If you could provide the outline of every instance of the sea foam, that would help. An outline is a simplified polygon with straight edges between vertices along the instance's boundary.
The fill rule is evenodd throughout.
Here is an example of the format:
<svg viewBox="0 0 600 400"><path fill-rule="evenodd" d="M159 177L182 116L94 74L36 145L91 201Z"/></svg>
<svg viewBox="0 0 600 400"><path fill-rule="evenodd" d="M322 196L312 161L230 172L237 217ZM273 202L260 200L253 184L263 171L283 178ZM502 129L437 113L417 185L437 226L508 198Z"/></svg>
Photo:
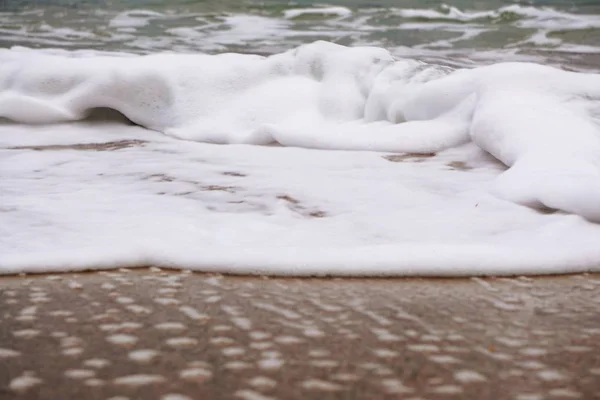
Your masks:
<svg viewBox="0 0 600 400"><path fill-rule="evenodd" d="M0 52L0 116L28 125L3 124L0 128L4 154L6 205L3 213L2 272L59 268L75 269L113 265L159 264L243 272L311 274L437 274L551 272L591 269L600 264L600 226L563 213L544 215L535 210L556 209L600 223L600 77L528 63L509 63L458 70L393 57L385 50L371 47L351 48L318 41L274 56L163 54L130 57L54 55L38 51L4 50ZM85 119L97 108L116 109L136 125L165 135L124 124L69 123ZM346 152L320 152L263 147L233 146L216 147L187 141L235 145L279 145ZM68 244L55 248L39 238L58 232ZM562 234L580 238L578 246L567 248L555 245ZM106 148L97 143L103 132L119 144ZM33 188L26 185L41 170L46 181ZM217 179L213 165L236 169ZM92 142L102 151L83 154L71 151L94 149L80 144ZM53 222L41 227L30 219L33 214ZM78 211L72 214L60 212L61 200ZM96 218L92 227L83 227L86 211ZM372 151L405 154L384 160ZM116 240L118 230L127 233L125 241ZM55 150L32 155L31 150ZM81 191L82 182L88 182L89 190ZM504 170L491 156L509 167ZM60 187L58 196L49 187Z"/></svg>
<svg viewBox="0 0 600 400"><path fill-rule="evenodd" d="M141 126L183 139L214 143L268 144L276 142L282 145L328 149L423 153L437 152L471 140L512 168L499 179L497 194L523 204L555 208L578 214L600 223L600 130L597 119L600 115L600 76L567 72L534 64L514 63L454 71L407 60L394 60L387 51L377 48L349 48L325 42L316 42L282 54L269 57L227 54L217 56L164 54L130 58L97 57L93 59L71 58L5 51L0 56L0 116L24 123L49 123L84 119L92 109L103 107L117 110Z"/></svg>

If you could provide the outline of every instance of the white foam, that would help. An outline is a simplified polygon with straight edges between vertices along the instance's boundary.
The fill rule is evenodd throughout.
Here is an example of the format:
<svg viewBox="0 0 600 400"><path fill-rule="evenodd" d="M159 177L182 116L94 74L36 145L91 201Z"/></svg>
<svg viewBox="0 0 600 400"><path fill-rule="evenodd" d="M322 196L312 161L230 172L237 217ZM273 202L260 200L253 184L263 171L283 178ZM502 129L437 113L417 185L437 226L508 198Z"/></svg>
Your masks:
<svg viewBox="0 0 600 400"><path fill-rule="evenodd" d="M453 70L395 58L381 48L350 48L319 42L270 57L227 54L217 56L164 54L142 57L68 57L35 51L0 51L0 115L32 125L1 124L0 137L1 153L0 273L147 265L172 266L214 271L308 275L437 275L555 273L596 269L600 263L600 226L565 213L543 214L518 204L540 208L545 206L600 222L600 92L598 75L573 73L535 64L509 63L466 70ZM96 106L116 109L138 124L163 134L118 122L62 122L82 119ZM348 151L313 151L304 149L244 146L274 142L289 146ZM385 159L374 151L424 154ZM230 144L223 147L174 139ZM114 142L106 148L89 144ZM511 168L505 170L489 153Z"/></svg>
<svg viewBox="0 0 600 400"><path fill-rule="evenodd" d="M591 15L575 14L556 10L549 7L539 7L515 5L510 5L493 10L479 11L463 11L455 7L443 5L440 10L430 9L400 9L394 10L394 14L410 19L418 19L440 21L453 21L468 22L486 19L496 19L507 17L517 16L522 19L516 21L516 25L525 28L537 28L558 30L568 30L591 29L600 27L600 16L596 15Z"/></svg>
<svg viewBox="0 0 600 400"><path fill-rule="evenodd" d="M149 10L129 10L120 13L109 21L109 27L116 28L120 28L141 27L147 25L151 19L164 17L164 14L163 14Z"/></svg>
<svg viewBox="0 0 600 400"><path fill-rule="evenodd" d="M441 5L441 10L429 9L399 9L394 11L394 13L405 18L413 18L439 20L473 21L474 20L495 17L499 16L500 12L495 10L485 11L462 11L455 7L445 5ZM523 7L516 6L510 9L519 9Z"/></svg>
<svg viewBox="0 0 600 400"><path fill-rule="evenodd" d="M336 6L334 7L325 7L303 8L296 8L284 11L284 17L290 19L297 18L303 16L309 15L332 16L345 17L351 15L352 11L346 7Z"/></svg>

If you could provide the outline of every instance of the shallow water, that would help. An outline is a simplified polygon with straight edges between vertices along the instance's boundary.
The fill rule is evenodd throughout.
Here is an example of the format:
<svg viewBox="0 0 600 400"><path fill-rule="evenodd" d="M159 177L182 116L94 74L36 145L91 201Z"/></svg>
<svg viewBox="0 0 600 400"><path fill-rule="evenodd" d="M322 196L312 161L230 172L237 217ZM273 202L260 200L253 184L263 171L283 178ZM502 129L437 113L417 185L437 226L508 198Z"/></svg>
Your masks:
<svg viewBox="0 0 600 400"><path fill-rule="evenodd" d="M148 53L163 51L220 53L230 51L248 53L273 54L319 39L345 45L371 45L386 48L396 55L456 66L469 66L509 60L530 60L574 69L597 70L600 63L600 3L590 0L500 1L453 0L449 2L408 0L401 1L381 0L333 0L324 5L316 1L299 1L291 2L278 0L254 1L132 0L115 2L103 0L56 0L10 1L0 1L0 46L55 47L73 49L88 49Z"/></svg>

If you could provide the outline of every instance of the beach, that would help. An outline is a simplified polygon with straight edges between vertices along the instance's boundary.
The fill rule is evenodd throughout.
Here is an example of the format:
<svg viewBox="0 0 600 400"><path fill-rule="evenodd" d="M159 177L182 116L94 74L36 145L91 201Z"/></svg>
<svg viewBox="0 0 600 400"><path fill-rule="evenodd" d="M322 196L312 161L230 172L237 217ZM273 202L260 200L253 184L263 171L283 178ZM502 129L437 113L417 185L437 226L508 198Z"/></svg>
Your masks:
<svg viewBox="0 0 600 400"><path fill-rule="evenodd" d="M4 399L240 399L252 400L317 398L322 399L592 399L600 396L600 321L598 317L600 274L589 274L553 277L532 277L448 279L310 279L225 276L153 269L67 274L45 274L0 278L0 397Z"/></svg>
<svg viewBox="0 0 600 400"><path fill-rule="evenodd" d="M296 399L399 400L475 399L488 400L600 399L600 5L588 0L481 1L353 0L314 1L72 0L0 1L0 400L292 400Z"/></svg>

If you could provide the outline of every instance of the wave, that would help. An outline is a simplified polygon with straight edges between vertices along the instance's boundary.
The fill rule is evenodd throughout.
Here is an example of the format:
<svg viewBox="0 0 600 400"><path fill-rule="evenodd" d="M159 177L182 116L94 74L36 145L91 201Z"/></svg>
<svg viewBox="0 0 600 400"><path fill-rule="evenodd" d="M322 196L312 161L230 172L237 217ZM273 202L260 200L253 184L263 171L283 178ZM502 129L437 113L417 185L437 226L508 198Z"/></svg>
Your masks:
<svg viewBox="0 0 600 400"><path fill-rule="evenodd" d="M351 48L319 41L274 56L165 54L142 55L14 49L0 51L0 116L15 122L0 121L0 274L154 265L224 272L306 275L446 275L552 273L598 270L600 251L600 75L569 72L533 63L505 63L469 69L454 69L391 56L385 49L370 47Z"/></svg>
<svg viewBox="0 0 600 400"><path fill-rule="evenodd" d="M401 9L395 10L395 14L408 19L416 19L428 21L483 22L487 20L498 23L516 22L517 26L528 28L540 28L562 30L592 29L600 27L600 16L570 13L547 7L539 7L515 5L507 6L492 10L480 11L464 11L456 7L443 5L438 9Z"/></svg>
<svg viewBox="0 0 600 400"><path fill-rule="evenodd" d="M317 42L271 57L231 54L214 56L163 54L139 57L116 57L68 58L43 54L33 51L4 51L0 53L0 116L20 122L40 124L84 119L91 110L103 107L117 110L138 125L182 139L221 144L271 144L325 149L425 153L436 152L471 141L512 168L497 181L496 194L521 204L550 207L578 214L600 223L600 137L598 121L600 114L600 75L568 72L540 65L524 63L506 63L466 70L453 70L409 60L396 60L385 50L378 48L349 48L325 42Z"/></svg>
<svg viewBox="0 0 600 400"><path fill-rule="evenodd" d="M404 8L372 5L345 7L324 5L300 8L289 4L264 4L246 7L221 4L214 10L204 4L179 4L175 3L157 5L151 10L118 8L112 11L95 9L90 5L75 9L62 9L48 13L41 5L28 10L0 13L0 31L4 45L50 46L75 49L97 49L147 54L162 51L219 53L228 51L263 54L272 54L318 39L353 45L372 45L393 49L397 46L409 46L414 49L454 50L451 54L455 60L461 51L468 49L473 56L460 66L466 66L481 52L493 52L495 62L504 59L504 49L517 49L521 58L536 56L544 63L556 65L573 64L578 61L557 53L599 53L598 33L600 18L595 7L580 8L581 13L555 7L512 5L486 10L468 10L445 5L435 8ZM417 55L420 59L437 62L424 51Z"/></svg>
<svg viewBox="0 0 600 400"><path fill-rule="evenodd" d="M346 7L336 6L338 7L322 7L300 8L295 8L284 11L284 17L288 19L292 19L301 17L312 16L330 16L345 17L351 15L352 11Z"/></svg>

